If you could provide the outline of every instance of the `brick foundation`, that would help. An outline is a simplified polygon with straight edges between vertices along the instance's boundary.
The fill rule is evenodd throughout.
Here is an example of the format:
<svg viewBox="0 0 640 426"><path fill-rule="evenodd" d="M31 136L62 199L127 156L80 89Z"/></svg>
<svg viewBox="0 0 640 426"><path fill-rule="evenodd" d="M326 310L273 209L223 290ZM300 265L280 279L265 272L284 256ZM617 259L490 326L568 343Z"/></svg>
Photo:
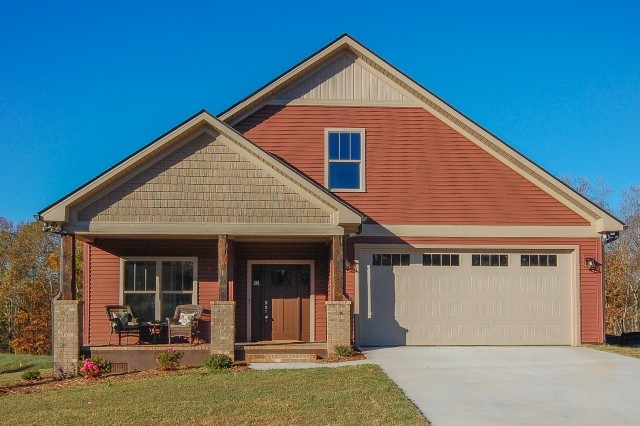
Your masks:
<svg viewBox="0 0 640 426"><path fill-rule="evenodd" d="M75 300L58 300L54 302L53 324L54 323L53 349L54 378L72 377L78 374L78 364L82 342L82 302Z"/></svg>
<svg viewBox="0 0 640 426"><path fill-rule="evenodd" d="M211 301L211 354L222 354L230 356L233 360L235 356L235 302L231 301Z"/></svg>
<svg viewBox="0 0 640 426"><path fill-rule="evenodd" d="M352 314L352 302L348 301L326 301L327 317L327 352L330 354L335 353L335 346L351 346Z"/></svg>

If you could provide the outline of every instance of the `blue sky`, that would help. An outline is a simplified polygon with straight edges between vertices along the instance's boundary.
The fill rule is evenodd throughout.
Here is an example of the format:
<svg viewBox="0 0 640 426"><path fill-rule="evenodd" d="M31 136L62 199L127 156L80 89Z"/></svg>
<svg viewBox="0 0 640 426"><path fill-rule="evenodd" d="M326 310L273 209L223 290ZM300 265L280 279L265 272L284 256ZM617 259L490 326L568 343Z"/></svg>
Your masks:
<svg viewBox="0 0 640 426"><path fill-rule="evenodd" d="M4 3L0 12L0 183L0 215L14 221L30 220L35 213L81 185L203 108L217 114L346 32L392 64L556 176L604 177L614 193L609 200L616 213L622 189L640 182L640 2L634 1L415 1L375 2L322 1L190 2L183 4L165 1L57 2L24 0Z"/></svg>

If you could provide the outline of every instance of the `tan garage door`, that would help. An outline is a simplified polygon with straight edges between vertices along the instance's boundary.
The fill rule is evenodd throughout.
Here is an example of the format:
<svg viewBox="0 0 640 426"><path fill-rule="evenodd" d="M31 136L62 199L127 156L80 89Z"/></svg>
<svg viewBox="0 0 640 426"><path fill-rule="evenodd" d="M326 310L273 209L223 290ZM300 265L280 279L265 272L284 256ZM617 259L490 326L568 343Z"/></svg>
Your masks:
<svg viewBox="0 0 640 426"><path fill-rule="evenodd" d="M517 252L495 251L454 252L448 251L405 252L389 253L382 250L361 253L356 323L356 344L363 346L390 345L569 345L572 341L572 303L571 292L572 270L570 253L554 251L521 251Z"/></svg>

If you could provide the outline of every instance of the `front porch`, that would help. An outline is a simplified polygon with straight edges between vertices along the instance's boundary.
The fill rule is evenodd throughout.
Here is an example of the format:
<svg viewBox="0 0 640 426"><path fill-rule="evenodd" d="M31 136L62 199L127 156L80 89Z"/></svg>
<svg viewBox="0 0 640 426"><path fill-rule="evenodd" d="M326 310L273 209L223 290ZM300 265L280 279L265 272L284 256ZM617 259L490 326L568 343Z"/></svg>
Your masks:
<svg viewBox="0 0 640 426"><path fill-rule="evenodd" d="M175 350L185 352L180 364L187 366L201 366L205 358L217 349L208 343L196 344L180 343L182 344L164 344L142 345L133 344L120 346L106 345L90 345L82 347L81 354L87 357L98 356L112 363L112 373L121 373L147 370L159 367L154 357L159 353L166 350L170 347ZM312 362L327 357L328 353L326 343L283 342L276 341L274 342L244 342L235 344L235 360L249 363L262 362Z"/></svg>

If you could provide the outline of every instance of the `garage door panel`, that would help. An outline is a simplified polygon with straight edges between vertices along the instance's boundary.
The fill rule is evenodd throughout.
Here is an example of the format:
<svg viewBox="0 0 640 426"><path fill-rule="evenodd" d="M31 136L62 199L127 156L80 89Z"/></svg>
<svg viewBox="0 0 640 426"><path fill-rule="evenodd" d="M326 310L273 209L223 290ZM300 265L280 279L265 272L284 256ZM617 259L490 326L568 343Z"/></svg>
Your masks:
<svg viewBox="0 0 640 426"><path fill-rule="evenodd" d="M571 304L571 254L558 254L558 267L521 267L518 253L511 253L510 267L471 267L470 254L462 254L459 267L438 267L417 265L384 267L370 265L367 254L361 257L360 263L366 270L360 285L357 339L359 345L548 345L571 344L572 317ZM414 254L412 260L420 257Z"/></svg>

